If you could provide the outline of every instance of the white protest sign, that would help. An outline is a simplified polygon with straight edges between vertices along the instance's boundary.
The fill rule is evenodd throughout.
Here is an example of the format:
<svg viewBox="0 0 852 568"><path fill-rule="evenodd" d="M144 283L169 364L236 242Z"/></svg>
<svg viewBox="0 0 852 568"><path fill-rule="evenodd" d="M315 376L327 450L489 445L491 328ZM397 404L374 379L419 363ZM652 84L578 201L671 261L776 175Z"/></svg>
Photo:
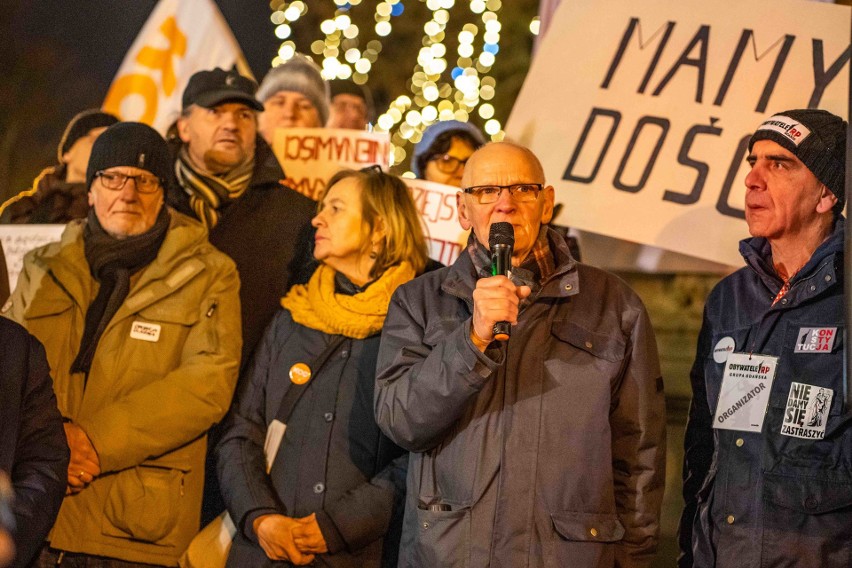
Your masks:
<svg viewBox="0 0 852 568"><path fill-rule="evenodd" d="M286 175L286 185L316 201L325 188L326 183L337 171L347 168L356 170L373 165L379 165L384 170L388 170L390 155L390 140L388 132L373 132L345 129L309 128L288 128L275 130L273 150Z"/></svg>
<svg viewBox="0 0 852 568"><path fill-rule="evenodd" d="M0 225L0 241L6 261L8 273L10 290L14 290L23 265L23 256L31 250L51 242L60 240L61 234L65 228L65 224L31 224L29 225Z"/></svg>
<svg viewBox="0 0 852 568"><path fill-rule="evenodd" d="M460 188L420 179L402 178L411 190L415 205L425 225L430 257L448 266L454 262L467 242L468 231L464 231L459 224L456 202L456 194Z"/></svg>
<svg viewBox="0 0 852 568"><path fill-rule="evenodd" d="M652 0L611 0L604 9L594 0L572 0L561 4L534 60L506 127L508 137L530 147L542 159L547 181L556 187L556 201L566 206L560 221L575 228L654 246L733 266L742 265L737 242L748 235L744 214L747 138L765 118L787 109L818 107L846 117L849 93L849 7L796 0L720 0L715 2Z"/></svg>

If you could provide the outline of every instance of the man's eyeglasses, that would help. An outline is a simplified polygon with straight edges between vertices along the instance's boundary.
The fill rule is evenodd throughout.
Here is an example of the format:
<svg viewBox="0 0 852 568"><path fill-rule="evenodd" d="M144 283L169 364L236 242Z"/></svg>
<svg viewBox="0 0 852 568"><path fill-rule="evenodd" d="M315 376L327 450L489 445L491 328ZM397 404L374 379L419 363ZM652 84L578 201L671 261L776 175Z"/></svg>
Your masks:
<svg viewBox="0 0 852 568"><path fill-rule="evenodd" d="M105 188L112 190L121 190L129 179L134 179L136 189L139 193L148 194L154 193L160 189L160 179L155 176L147 174L141 174L133 176L115 172L109 172L101 170L95 173L95 177L98 177Z"/></svg>
<svg viewBox="0 0 852 568"><path fill-rule="evenodd" d="M462 189L466 193L472 195L477 199L480 204L488 204L497 202L503 190L508 190L512 198L518 202L531 202L536 200L543 187L543 184L535 183L520 183L522 184L500 185L490 185L476 186Z"/></svg>
<svg viewBox="0 0 852 568"><path fill-rule="evenodd" d="M442 155L437 155L428 160L434 162L439 171L446 174L454 174L467 163L468 159L461 160L448 154L444 154Z"/></svg>

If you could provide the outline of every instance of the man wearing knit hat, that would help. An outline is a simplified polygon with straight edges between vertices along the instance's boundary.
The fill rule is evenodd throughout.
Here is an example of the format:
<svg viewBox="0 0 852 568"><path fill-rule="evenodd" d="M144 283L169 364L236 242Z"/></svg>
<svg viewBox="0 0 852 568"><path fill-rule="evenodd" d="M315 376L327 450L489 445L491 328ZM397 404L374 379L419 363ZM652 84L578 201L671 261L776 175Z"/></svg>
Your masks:
<svg viewBox="0 0 852 568"><path fill-rule="evenodd" d="M165 140L149 126L132 122L114 124L95 141L86 173L90 211L87 218L69 222L60 240L28 253L15 291L0 312L26 327L45 347L71 456L65 498L37 565L104 566L174 566L199 526L207 430L222 417L229 406L238 373L240 350L239 279L233 262L209 243L203 225L164 206L164 191L172 182L172 164Z"/></svg>
<svg viewBox="0 0 852 568"><path fill-rule="evenodd" d="M271 69L264 78L257 92L257 98L263 105L263 111L259 119L259 131L268 144L273 144L275 130L279 128L306 127L323 127L328 119L329 113L329 90L328 85L321 75L319 67L309 58L301 54L295 54L292 58Z"/></svg>
<svg viewBox="0 0 852 568"><path fill-rule="evenodd" d="M119 119L114 116L96 109L79 112L67 125L57 149L57 165L45 168L34 181L32 188L18 194L0 206L0 223L22 224L27 223L66 223L71 220L84 217L88 214L87 188L84 182L87 165L93 144L96 138Z"/></svg>
<svg viewBox="0 0 852 568"><path fill-rule="evenodd" d="M685 507L680 526L680 567L736 567L784 566L833 568L848 567L852 556L852 425L846 405L843 373L844 323L843 279L846 121L826 111L806 109L781 112L764 121L749 140L746 219L752 237L741 242L740 251L748 265L721 281L708 297L691 378L693 395L685 441L684 484Z"/></svg>

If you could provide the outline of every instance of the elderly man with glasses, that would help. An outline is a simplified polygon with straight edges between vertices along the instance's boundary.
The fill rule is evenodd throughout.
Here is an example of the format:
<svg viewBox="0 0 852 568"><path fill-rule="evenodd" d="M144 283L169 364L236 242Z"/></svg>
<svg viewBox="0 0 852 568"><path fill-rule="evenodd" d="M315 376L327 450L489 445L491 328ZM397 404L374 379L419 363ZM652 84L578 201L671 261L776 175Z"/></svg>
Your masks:
<svg viewBox="0 0 852 568"><path fill-rule="evenodd" d="M453 265L424 275L398 289L389 308L378 360L375 402L378 424L394 442L411 451L400 558L401 567L467 566L471 568L526 566L620 567L649 566L655 553L664 480L665 430L663 387L653 332L642 302L624 283L612 275L574 261L562 236L547 226L554 208L554 188L546 184L541 164L529 150L511 143L488 144L470 157L457 198L460 224L472 232L467 249ZM509 223L515 232L510 275L493 275L489 238L494 223ZM511 323L509 340L500 341L494 327Z"/></svg>
<svg viewBox="0 0 852 568"><path fill-rule="evenodd" d="M164 206L164 190L172 181L172 163L165 140L149 126L131 122L114 124L95 141L87 171L89 216L69 223L60 240L28 253L15 291L2 309L3 315L20 323L44 344L71 457L67 473L67 490L55 524L36 566L174 566L199 526L207 430L226 413L236 382L241 348L239 282L234 262L210 245L203 225Z"/></svg>

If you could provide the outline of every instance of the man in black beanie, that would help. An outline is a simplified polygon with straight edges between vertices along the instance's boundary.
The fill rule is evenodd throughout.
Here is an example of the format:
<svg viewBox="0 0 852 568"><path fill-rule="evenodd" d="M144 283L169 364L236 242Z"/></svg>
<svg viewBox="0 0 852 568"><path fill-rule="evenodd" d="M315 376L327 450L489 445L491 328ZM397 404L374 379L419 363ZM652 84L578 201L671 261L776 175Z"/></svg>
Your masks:
<svg viewBox="0 0 852 568"><path fill-rule="evenodd" d="M708 298L691 378L693 394L685 440L684 483L685 506L680 527L680 567L739 567L784 566L832 568L849 567L852 556L852 425L844 400L843 355L844 310L843 281L846 121L824 110L803 109L781 112L764 121L750 139L748 161L752 168L746 177L746 220L752 237L739 243L747 266L721 281Z"/></svg>
<svg viewBox="0 0 852 568"><path fill-rule="evenodd" d="M106 566L173 566L199 528L207 430L223 416L230 403L238 372L241 338L237 272L233 262L209 243L203 225L164 206L164 193L172 183L172 163L166 142L154 129L141 123L125 122L112 125L94 143L86 174L90 211L87 218L69 222L60 241L28 252L15 290L0 312L21 324L45 345L71 457L65 498L37 565Z"/></svg>
<svg viewBox="0 0 852 568"><path fill-rule="evenodd" d="M32 188L18 194L0 206L0 223L7 224L42 223L66 223L71 220L84 217L88 214L87 186L84 182L88 161L94 142L105 129L119 121L114 115L95 109L90 109L78 113L67 125L57 150L57 165L45 168L34 181Z"/></svg>

